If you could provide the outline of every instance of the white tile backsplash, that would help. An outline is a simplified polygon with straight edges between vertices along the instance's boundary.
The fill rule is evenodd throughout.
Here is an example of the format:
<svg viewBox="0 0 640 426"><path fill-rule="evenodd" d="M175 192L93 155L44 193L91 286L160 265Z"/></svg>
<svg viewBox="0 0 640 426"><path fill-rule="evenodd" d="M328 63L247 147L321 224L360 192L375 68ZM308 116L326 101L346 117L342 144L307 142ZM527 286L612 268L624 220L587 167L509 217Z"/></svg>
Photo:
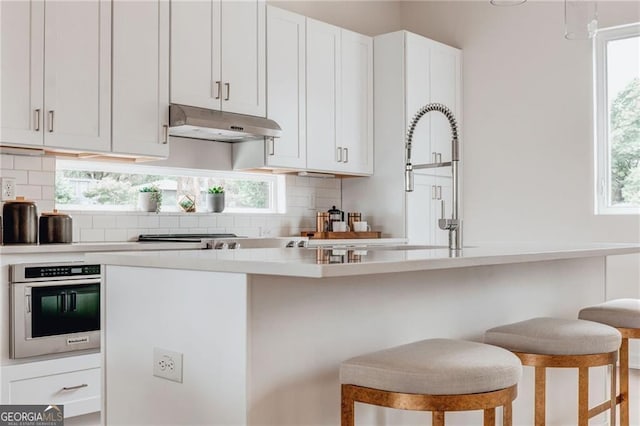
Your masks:
<svg viewBox="0 0 640 426"><path fill-rule="evenodd" d="M98 212L76 211L69 212L73 219L73 237L75 242L114 242L135 240L140 233L232 233L252 237L264 236L269 237L297 235L302 231L314 229L316 210L326 210L334 205L341 207L341 179L317 179L292 175L286 177L287 193L286 214L253 214L215 213L164 213L128 212ZM55 189L55 157L34 157L0 154L0 176L12 177L16 178L17 195L22 195L36 202L39 212L50 211L54 208Z"/></svg>

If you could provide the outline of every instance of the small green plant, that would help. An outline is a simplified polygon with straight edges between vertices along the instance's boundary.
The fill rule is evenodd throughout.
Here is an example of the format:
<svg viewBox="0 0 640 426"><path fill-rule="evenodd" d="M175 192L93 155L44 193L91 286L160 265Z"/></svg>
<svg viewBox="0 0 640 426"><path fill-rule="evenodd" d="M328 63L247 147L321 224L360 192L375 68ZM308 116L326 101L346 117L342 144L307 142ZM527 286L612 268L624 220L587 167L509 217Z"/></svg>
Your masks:
<svg viewBox="0 0 640 426"><path fill-rule="evenodd" d="M159 213L161 208L162 200L162 192L158 186L152 185L153 186L148 186L142 187L139 191L139 192L144 193L151 193L151 199L155 201L156 203L156 213Z"/></svg>
<svg viewBox="0 0 640 426"><path fill-rule="evenodd" d="M216 186L208 188L208 193L211 194L217 194L224 193L224 188L221 186Z"/></svg>

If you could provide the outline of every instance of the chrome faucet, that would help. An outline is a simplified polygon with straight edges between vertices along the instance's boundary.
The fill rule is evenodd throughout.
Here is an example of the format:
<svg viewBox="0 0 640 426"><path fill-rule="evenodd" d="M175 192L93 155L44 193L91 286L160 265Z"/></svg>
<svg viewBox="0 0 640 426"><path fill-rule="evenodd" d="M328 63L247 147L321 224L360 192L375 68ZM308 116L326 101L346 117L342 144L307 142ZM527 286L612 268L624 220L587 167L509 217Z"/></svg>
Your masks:
<svg viewBox="0 0 640 426"><path fill-rule="evenodd" d="M452 174L452 214L450 219L445 218L444 200L442 200L441 209L441 217L438 221L438 225L440 229L449 231L449 249L457 251L462 249L462 223L459 217L459 187L458 164L460 159L457 123L453 113L444 105L437 103L429 103L418 110L411 121L407 130L405 150L406 155L405 178L405 191L410 192L414 190L414 186L413 173L414 169L421 169L447 167L451 166ZM411 153L413 134L418 121L427 113L433 111L438 111L445 115L448 120L451 129L452 137L451 143L452 151L451 161L412 165L411 160Z"/></svg>

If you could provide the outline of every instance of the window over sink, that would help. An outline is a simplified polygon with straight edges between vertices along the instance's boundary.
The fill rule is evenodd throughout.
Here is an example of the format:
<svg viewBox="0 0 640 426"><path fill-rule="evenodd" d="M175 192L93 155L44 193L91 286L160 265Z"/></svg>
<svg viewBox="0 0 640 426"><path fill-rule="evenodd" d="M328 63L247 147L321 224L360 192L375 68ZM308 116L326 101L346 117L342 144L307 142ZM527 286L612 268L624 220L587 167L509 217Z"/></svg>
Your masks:
<svg viewBox="0 0 640 426"><path fill-rule="evenodd" d="M596 214L640 214L640 23L599 30L594 41L594 89L595 111L596 207Z"/></svg>
<svg viewBox="0 0 640 426"><path fill-rule="evenodd" d="M222 186L225 193L225 213L283 213L285 208L285 187L284 176L268 174L211 171L130 164L58 159L56 165L55 194L55 205L58 210L93 211L137 211L137 195L141 189L153 186L158 188L162 193L161 212L175 212L182 211L178 204L187 195L195 198L196 212L205 212L205 195L209 188Z"/></svg>

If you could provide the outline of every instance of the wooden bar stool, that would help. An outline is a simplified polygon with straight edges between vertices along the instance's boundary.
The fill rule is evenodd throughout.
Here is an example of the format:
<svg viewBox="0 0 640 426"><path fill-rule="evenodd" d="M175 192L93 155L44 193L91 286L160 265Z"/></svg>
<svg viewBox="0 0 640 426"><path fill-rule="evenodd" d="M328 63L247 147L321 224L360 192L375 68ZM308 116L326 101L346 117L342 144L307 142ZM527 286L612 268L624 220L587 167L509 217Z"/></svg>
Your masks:
<svg viewBox="0 0 640 426"><path fill-rule="evenodd" d="M579 318L605 324L614 327L621 333L622 339L619 358L620 362L620 391L616 401L620 406L620 422L621 426L629 426L630 422L629 415L629 339L640 339L640 299L616 299L600 304L582 309L579 313ZM640 395L637 402L640 404Z"/></svg>
<svg viewBox="0 0 640 426"><path fill-rule="evenodd" d="M495 426L495 407L503 406L503 426L512 426L511 404L517 395L517 383L522 374L522 367L518 358L508 351L497 347L474 342L446 339L430 339L395 347L353 358L343 362L340 368L340 380L342 385L341 426L354 426L354 401L389 408L419 411L432 411L432 426L445 426L445 411L461 411L484 410L484 426Z"/></svg>
<svg viewBox="0 0 640 426"><path fill-rule="evenodd" d="M545 318L535 318L528 320L498 327L488 330L485 334L485 342L511 350L519 357L523 365L535 367L535 426L544 426L546 411L546 368L578 368L578 426L587 426L590 418L610 409L611 425L615 425L616 375L611 374L611 399L589 410L589 367L611 365L613 374L621 339L620 333L614 328L590 321L567 319Z"/></svg>

